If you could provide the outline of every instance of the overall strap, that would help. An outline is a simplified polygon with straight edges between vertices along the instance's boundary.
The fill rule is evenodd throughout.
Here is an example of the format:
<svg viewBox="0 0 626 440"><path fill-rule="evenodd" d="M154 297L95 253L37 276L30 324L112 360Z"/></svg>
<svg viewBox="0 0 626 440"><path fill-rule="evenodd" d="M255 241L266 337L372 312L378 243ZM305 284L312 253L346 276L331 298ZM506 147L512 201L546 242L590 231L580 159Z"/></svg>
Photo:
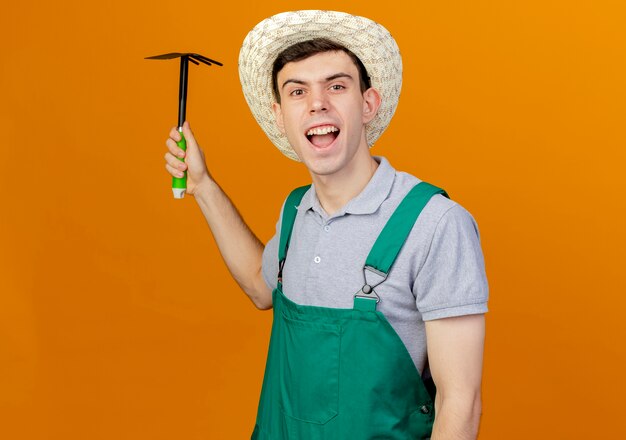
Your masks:
<svg viewBox="0 0 626 440"><path fill-rule="evenodd" d="M379 299L373 288L384 281L387 277L390 270L422 210L434 195L441 194L449 198L448 194L444 190L426 182L420 182L411 189L393 213L375 242L367 257L364 268L364 273L369 270L383 278L377 285L369 286L366 278L364 287L355 295L354 308L362 310L375 310Z"/></svg>
<svg viewBox="0 0 626 440"><path fill-rule="evenodd" d="M312 185L306 185L293 190L287 198L283 210L279 246L278 250L279 268L278 281L282 282L282 271L290 241L291 234L297 213L297 207L304 195L310 187Z"/></svg>

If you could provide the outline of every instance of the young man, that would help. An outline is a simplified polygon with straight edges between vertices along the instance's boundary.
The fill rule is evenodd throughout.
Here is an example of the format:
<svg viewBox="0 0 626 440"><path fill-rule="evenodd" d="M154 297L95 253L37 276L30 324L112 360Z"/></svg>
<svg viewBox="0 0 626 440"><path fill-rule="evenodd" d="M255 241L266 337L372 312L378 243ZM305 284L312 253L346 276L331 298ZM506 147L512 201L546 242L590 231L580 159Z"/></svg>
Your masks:
<svg viewBox="0 0 626 440"><path fill-rule="evenodd" d="M274 320L266 369L253 439L406 439L411 438L476 439L481 411L481 386L484 325L488 291L476 222L464 208L447 198L447 193L410 175L395 171L385 158L370 156L369 149L387 126L396 108L401 84L401 58L395 41L384 28L368 19L330 11L298 11L275 15L258 24L246 37L240 54L239 69L244 94L253 114L271 141L289 157L303 162L310 172L313 185L294 190L283 205L275 236L264 247L245 224L230 201L211 176L187 122L182 128L188 144L186 155L174 143L181 137L174 127L167 142L166 169L176 177L188 170L187 192L195 196L232 275L259 309L274 308Z"/></svg>

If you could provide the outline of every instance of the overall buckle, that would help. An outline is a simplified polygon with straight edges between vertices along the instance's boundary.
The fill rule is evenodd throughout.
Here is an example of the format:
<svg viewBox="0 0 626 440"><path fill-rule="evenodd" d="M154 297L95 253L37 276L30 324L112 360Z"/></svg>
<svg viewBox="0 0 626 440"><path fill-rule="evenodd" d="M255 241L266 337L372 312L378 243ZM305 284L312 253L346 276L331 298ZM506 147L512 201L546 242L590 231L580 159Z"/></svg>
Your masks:
<svg viewBox="0 0 626 440"><path fill-rule="evenodd" d="M380 302L380 298L376 292L374 291L373 287L368 284L366 284L353 296L356 298L363 298L368 299L375 300L377 304Z"/></svg>
<svg viewBox="0 0 626 440"><path fill-rule="evenodd" d="M377 305L381 300L379 296L375 291L374 288L379 285L386 280L387 274L371 266L365 265L363 268L364 280L364 284L362 288L353 296L356 298L362 298L375 300ZM376 275L378 279L376 283L371 283L368 280L367 271L368 271Z"/></svg>

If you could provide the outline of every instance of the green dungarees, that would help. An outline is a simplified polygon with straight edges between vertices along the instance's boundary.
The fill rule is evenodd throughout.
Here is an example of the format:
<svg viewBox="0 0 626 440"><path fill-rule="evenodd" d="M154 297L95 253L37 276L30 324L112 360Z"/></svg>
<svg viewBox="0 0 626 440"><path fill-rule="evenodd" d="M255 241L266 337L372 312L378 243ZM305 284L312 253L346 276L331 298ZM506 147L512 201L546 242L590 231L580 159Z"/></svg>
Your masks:
<svg viewBox="0 0 626 440"><path fill-rule="evenodd" d="M299 305L288 299L282 292L282 271L299 203L309 186L293 190L285 203L279 247L279 275L277 287L273 292L273 323L264 380L252 440L369 440L373 439L402 440L430 438L434 417L434 384L431 380L423 381L402 341L381 312L376 310L379 297L372 286L365 284L354 296L354 307L349 309ZM422 209L434 194L448 195L444 191L425 182L420 182L408 193L385 225L366 259L364 271L370 270L386 277Z"/></svg>

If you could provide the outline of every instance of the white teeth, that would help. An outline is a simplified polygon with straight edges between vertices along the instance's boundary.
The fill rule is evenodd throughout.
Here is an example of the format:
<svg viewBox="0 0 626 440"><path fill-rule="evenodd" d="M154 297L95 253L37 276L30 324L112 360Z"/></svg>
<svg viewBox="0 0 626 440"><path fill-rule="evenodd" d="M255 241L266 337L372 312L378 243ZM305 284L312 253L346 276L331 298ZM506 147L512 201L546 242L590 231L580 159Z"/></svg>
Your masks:
<svg viewBox="0 0 626 440"><path fill-rule="evenodd" d="M309 130L306 135L308 136L315 135L324 135L332 132L336 132L340 130L336 127L332 126L324 126L320 127L317 127Z"/></svg>

